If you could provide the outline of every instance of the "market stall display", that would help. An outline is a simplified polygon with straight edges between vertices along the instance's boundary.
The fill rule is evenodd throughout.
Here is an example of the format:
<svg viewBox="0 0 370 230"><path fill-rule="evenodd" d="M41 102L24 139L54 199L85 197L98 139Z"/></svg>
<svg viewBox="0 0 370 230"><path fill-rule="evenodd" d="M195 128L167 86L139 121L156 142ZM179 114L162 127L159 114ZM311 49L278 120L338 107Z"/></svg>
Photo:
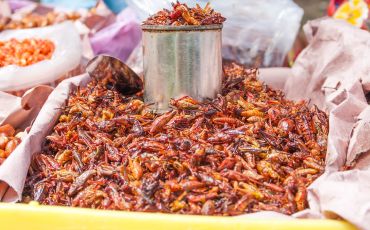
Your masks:
<svg viewBox="0 0 370 230"><path fill-rule="evenodd" d="M296 103L285 100L280 92L273 91L256 80L256 70L247 70L236 64L225 65L226 80L224 84L223 95L207 103L201 103L189 97L180 98L172 101L173 110L162 115L153 115L139 97L123 97L115 90L109 90L109 85L115 85L110 78L92 82L85 88L77 91L70 96L66 105L52 134L47 137L48 143L40 154L35 154L25 192L25 200L35 200L43 204L137 211L153 211L189 214L222 215L236 215L264 210L276 211L290 214L307 208L306 188L323 172L328 128L328 120L325 114L314 107L310 110L304 102Z"/></svg>
<svg viewBox="0 0 370 230"><path fill-rule="evenodd" d="M282 69L283 78L279 76L279 71L272 69L266 69L271 75L267 74L265 70L261 70L260 78L273 88L277 87L284 90L290 98L298 95L316 102L320 108L327 108L330 112L329 118L328 151L325 158L326 163L324 173L313 182L307 189L308 204L310 208L292 215L296 218L333 218L333 213L336 213L357 226L366 226L367 212L362 215L355 214L357 210L363 208L367 203L366 194L360 189L367 179L366 172L359 169L360 165L366 165L366 159L361 164L354 166L350 162L347 168L345 159L352 163L362 151L366 151L362 139L367 126L362 123L367 121L354 119L359 115L364 119L366 115L360 115L361 112L365 113L366 104L360 95L367 93L362 91L361 85L367 90L369 80L365 77L359 84L356 79L353 86L339 77L334 66L338 63L331 60L353 46L349 41L343 45L343 39L362 41L368 37L367 32L361 31L354 31L350 26L336 21L326 20L307 25L307 36L311 38L319 35L320 39L313 39L309 47L310 52L304 52L305 56L299 58L292 70ZM64 108L71 92L73 93L87 86L91 79L87 74L78 77L66 80L58 86L49 98L30 131L29 137L32 141L26 140L21 148L24 153L25 161L29 162L33 153L37 154L42 151L41 146L52 131L62 112L59 108ZM7 194L8 201L21 199L28 167L27 163L23 166L19 166L18 176L4 180L12 185ZM325 86L333 81L341 82L341 87L336 89L309 87L308 95L302 95L302 90L299 81L310 77L314 76L312 83L325 87L321 83L326 81ZM345 58L340 63L344 71L357 72L356 76L361 76L369 68L365 65L354 65L351 58ZM333 41L324 38L333 34L332 27L338 28L335 32L342 35L337 37L341 40ZM90 220L97 224L101 220L96 217L104 213L97 211L90 211L94 216ZM362 55L369 55L363 42L355 42L357 48L363 50ZM252 219L254 215L270 218L272 213L259 212L248 217ZM348 182L354 188L350 190L339 190ZM85 182L87 183L100 175L96 169L96 173ZM71 212L83 215L83 211L79 209L71 209ZM127 174L131 173L130 168L133 163L128 163L126 170ZM316 62L324 63L319 72ZM283 218L287 217L273 212L273 216ZM55 208L54 211L59 213L66 209ZM333 52L328 50L335 48L337 54L333 56ZM346 202L346 206L340 205L339 200ZM336 46L325 46L326 41ZM353 197L357 199L341 199L345 197ZM124 214L113 213L117 216L130 215ZM347 115L349 111L353 111L349 118ZM101 141L107 141L106 137L102 137ZM355 129L354 136L349 135ZM344 165L348 171L342 171ZM108 195L110 191L102 191ZM50 155L46 160L53 159ZM40 211L48 208L43 206ZM335 100L335 105L329 102ZM350 30L352 33L343 33ZM354 147L347 148L348 144ZM348 55L354 56L347 51ZM331 216L326 215L331 212ZM56 181L60 184L65 183ZM58 189L64 189L57 186ZM69 160L66 164L70 164Z"/></svg>
<svg viewBox="0 0 370 230"><path fill-rule="evenodd" d="M197 50L207 51L194 43L204 39L176 37L187 45L189 53L180 54L177 43L147 46L144 33L144 61L150 52L158 57L158 62L179 63L181 58L191 57L187 64L171 65L161 74L164 78L148 85L148 69L144 64L144 82L123 63L108 55L102 55L90 60L84 74L66 79L58 78L54 88L39 85L54 83L48 81L19 86L24 79L31 81L46 72L51 74L66 68L56 65L51 69L47 69L60 51L60 40L45 36L41 32L68 24L79 31L76 36L85 52L87 41L103 50L132 49L135 36L128 36L123 45L122 35L136 31L129 11L116 17L97 7L98 14L83 23L81 19L40 28L7 30L0 33L0 48L4 49L0 71L0 87L7 85L1 81L16 85L18 93L30 88L21 98L0 91L0 202L19 202L24 204L0 204L0 226L7 228L24 226L11 218L16 214L32 227L43 228L47 225L73 227L78 223L84 227L99 228L125 225L128 229L153 227L158 229L181 224L181 229L197 227L227 228L317 228L366 229L370 226L369 169L370 106L368 100L370 89L370 66L366 60L370 60L369 33L342 21L328 18L311 21L303 27L309 44L298 57L292 68L254 69L229 60L209 68L203 60L212 60L216 55L204 55L199 59ZM234 24L241 15L248 17L260 13L257 9L265 9L261 3L246 15L246 9L236 0L229 2L215 1L215 12L208 4L191 6L180 2L173 3L171 9L152 13L142 27L144 31L158 27L166 28L163 33L191 28L203 29L210 27L220 29L225 19L218 12L230 14ZM165 111L153 110L153 103L144 97L153 84L171 86L157 95L168 95L171 91L191 82L192 89L212 89L207 80L197 81L190 77L184 79L177 77L194 68L199 79L209 76L204 71L198 75L197 68L205 67L210 72L219 66L223 71L222 83L216 95L198 98L185 91L170 98ZM276 21L295 31L285 13L299 17L300 12L290 0L285 0L274 6L285 6L284 10L271 10L279 13ZM260 50L266 53L256 58L263 60L264 65L280 58L270 46ZM146 8L165 6L169 1L141 1L140 6ZM254 57L252 52L245 52L244 45L233 59ZM224 32L238 40L249 40L240 33L230 33L230 23ZM10 76L8 69L23 69L30 77L20 78L22 71ZM165 59L159 54L166 49L175 54ZM30 52L19 52L8 45L20 47ZM252 33L253 38L263 40L261 33ZM174 72L179 86L168 76ZM273 43L284 38L273 35ZM76 57L72 55L59 60L67 61ZM255 24L268 21L250 19ZM233 42L231 46L238 48L239 43ZM279 219L281 223L274 222L265 220ZM277 46L284 49L288 42ZM73 48L66 46L66 52ZM45 50L40 43L47 45Z"/></svg>

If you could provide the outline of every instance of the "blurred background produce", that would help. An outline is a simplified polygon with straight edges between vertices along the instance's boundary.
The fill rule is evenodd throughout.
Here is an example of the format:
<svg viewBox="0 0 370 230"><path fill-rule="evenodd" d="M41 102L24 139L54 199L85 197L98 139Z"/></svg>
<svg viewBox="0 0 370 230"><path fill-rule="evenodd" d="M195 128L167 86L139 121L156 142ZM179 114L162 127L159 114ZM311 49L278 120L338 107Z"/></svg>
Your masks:
<svg viewBox="0 0 370 230"><path fill-rule="evenodd" d="M278 1L270 0L261 1L245 0L232 0L227 2L219 0L187 0L182 1L191 5L198 3L204 5L210 1L216 10L222 12L228 18L224 27L224 43L223 54L225 59L232 59L249 66L271 67L276 66L291 66L300 52L307 44L300 26L310 20L325 16L329 16L347 21L364 29L368 29L368 10L369 0L282 0ZM41 0L42 4L65 10L69 13L62 12L45 14L46 20L33 15L28 15L17 23L11 23L4 27L2 19L0 28L17 28L21 23L25 27L31 27L52 24L56 21L62 21L68 19L76 20L83 16L79 13L82 8L89 9L90 14L101 11L100 6L96 7L97 2L104 3L113 13L122 15L122 11L128 10L136 14L138 24L148 16L165 7L169 6L172 0L106 0L102 1L88 0L81 1L71 0ZM125 61L141 38L138 31L130 32L135 35L126 40L127 34L116 37L110 40L116 43L110 46L100 45L102 40L107 37L106 33L90 40L94 54L108 53ZM10 0L13 9L26 5L30 1ZM91 29L89 37L93 37L92 33L99 33L99 30L109 27L109 23L98 23L101 28L95 31ZM132 15L127 13L122 16L116 17L120 20L132 20ZM133 56L138 56L142 53L139 49ZM119 34L121 30L110 28ZM118 39L125 40L119 44ZM121 49L120 45L125 47ZM128 45L124 45L129 41Z"/></svg>

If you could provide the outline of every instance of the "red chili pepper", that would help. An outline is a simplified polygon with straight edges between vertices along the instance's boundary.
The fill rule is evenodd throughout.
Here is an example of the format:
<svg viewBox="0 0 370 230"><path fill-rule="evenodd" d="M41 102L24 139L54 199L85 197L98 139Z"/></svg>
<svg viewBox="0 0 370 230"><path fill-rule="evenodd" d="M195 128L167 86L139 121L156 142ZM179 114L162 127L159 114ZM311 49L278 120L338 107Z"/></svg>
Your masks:
<svg viewBox="0 0 370 230"><path fill-rule="evenodd" d="M178 19L182 14L183 13L179 10L178 10L174 11L174 12L170 14L170 18L174 21Z"/></svg>

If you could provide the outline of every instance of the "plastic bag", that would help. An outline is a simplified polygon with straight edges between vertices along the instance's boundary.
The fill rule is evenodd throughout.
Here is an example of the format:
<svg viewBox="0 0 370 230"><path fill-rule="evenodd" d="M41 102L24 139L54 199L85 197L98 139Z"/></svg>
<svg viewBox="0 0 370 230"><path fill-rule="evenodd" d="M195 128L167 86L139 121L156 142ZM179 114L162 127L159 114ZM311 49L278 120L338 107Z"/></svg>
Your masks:
<svg viewBox="0 0 370 230"><path fill-rule="evenodd" d="M33 2L28 0L8 0L7 2L9 5L12 11L14 11L24 7L27 7L36 3Z"/></svg>
<svg viewBox="0 0 370 230"><path fill-rule="evenodd" d="M224 58L237 61L244 64L251 66L257 65L266 67L275 66L282 66L286 55L291 48L294 42L298 32L303 14L303 10L299 7L291 0L281 0L277 1L273 0L258 1L252 0L228 0L230 1L214 0L211 5L218 11L220 11L227 20L224 25L223 34L223 54Z"/></svg>
<svg viewBox="0 0 370 230"><path fill-rule="evenodd" d="M80 64L82 52L81 41L79 35L72 22L68 21L57 25L47 27L32 29L10 30L0 33L0 41L10 40L12 37L20 40L28 38L38 38L51 40L55 46L54 52L50 60L44 60L29 66L23 67L14 65L10 65L0 68L0 91L15 91L27 89L37 85L54 83L56 81L61 77L77 67Z"/></svg>
<svg viewBox="0 0 370 230"><path fill-rule="evenodd" d="M171 3L176 2L176 0L126 0L127 5L131 8L135 10L140 21L144 21L147 17L156 13L160 10L165 9L163 8L170 9L171 7ZM179 2L188 4L189 7L195 6L195 4L199 4L203 6L209 2L213 3L215 0L182 0Z"/></svg>
<svg viewBox="0 0 370 230"><path fill-rule="evenodd" d="M124 0L104 0L104 2L109 8L111 10L116 14L117 14L123 10L123 9L127 7L126 1Z"/></svg>
<svg viewBox="0 0 370 230"><path fill-rule="evenodd" d="M81 1L71 0L41 0L41 3L44 4L61 7L69 9L77 10L83 8L89 8L93 7L96 3L96 0L85 0Z"/></svg>
<svg viewBox="0 0 370 230"><path fill-rule="evenodd" d="M116 57L125 62L133 50L139 43L141 39L141 30L139 24L136 19L135 14L131 9L125 9L117 15L112 23L106 26L102 29L98 31L90 37L90 42L93 49L95 55L104 54L108 54L112 56Z"/></svg>
<svg viewBox="0 0 370 230"><path fill-rule="evenodd" d="M126 2L130 8L132 8L136 13L140 21L144 21L149 15L153 15L154 14L158 11L164 8L168 8L172 5L169 3L173 2L170 0L126 0ZM183 1L181 2L185 2L187 1Z"/></svg>
<svg viewBox="0 0 370 230"><path fill-rule="evenodd" d="M190 6L194 6L197 3L203 6L209 1L213 8L227 18L223 30L223 54L224 58L232 60L251 66L282 66L286 55L294 43L296 36L300 26L300 22L304 11L291 0L281 0L277 1L273 0L258 1L252 0L231 0L227 1L221 0L214 0L210 1L202 0L184 0L180 2L186 3ZM170 8L172 0L127 0L128 5L137 12L139 18L142 22L149 16L164 8Z"/></svg>

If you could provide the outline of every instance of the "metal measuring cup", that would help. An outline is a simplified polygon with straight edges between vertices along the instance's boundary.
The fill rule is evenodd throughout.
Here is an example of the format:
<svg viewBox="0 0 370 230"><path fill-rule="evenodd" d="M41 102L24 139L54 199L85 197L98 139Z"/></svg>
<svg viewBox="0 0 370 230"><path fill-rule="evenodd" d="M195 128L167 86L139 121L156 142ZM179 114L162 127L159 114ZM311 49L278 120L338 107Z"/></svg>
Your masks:
<svg viewBox="0 0 370 230"><path fill-rule="evenodd" d="M184 96L189 96L201 101L208 98L214 98L221 91L222 77L222 25L184 26L142 25L143 35L144 81L144 101L148 104L152 104L152 109L156 112L164 112L169 110L169 103L171 98L175 99Z"/></svg>

